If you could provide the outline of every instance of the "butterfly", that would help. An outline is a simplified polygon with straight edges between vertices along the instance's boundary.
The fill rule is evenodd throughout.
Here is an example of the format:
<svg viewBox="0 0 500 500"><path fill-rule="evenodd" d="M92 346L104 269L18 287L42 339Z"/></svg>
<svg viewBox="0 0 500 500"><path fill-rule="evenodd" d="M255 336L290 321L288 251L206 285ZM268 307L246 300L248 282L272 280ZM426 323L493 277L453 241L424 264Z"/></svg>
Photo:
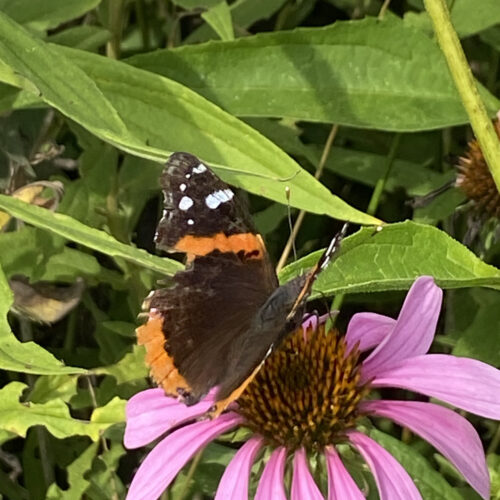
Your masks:
<svg viewBox="0 0 500 500"><path fill-rule="evenodd" d="M318 273L327 266L346 232L347 225L338 233L312 269L280 286L262 237L256 230L247 208L231 187L224 182L205 164L192 154L177 152L170 156L161 175L160 182L164 197L164 210L155 235L156 246L160 251L185 253L186 267L174 275L169 286L154 290L145 301L144 307L148 312L147 322L137 329L138 343L146 346L146 362L150 367L152 377L167 395L177 397L187 405L195 404L213 388L217 386L216 403L209 414L219 415L230 403L238 398L253 378L266 358L287 334L298 327L304 315L306 302Z"/></svg>

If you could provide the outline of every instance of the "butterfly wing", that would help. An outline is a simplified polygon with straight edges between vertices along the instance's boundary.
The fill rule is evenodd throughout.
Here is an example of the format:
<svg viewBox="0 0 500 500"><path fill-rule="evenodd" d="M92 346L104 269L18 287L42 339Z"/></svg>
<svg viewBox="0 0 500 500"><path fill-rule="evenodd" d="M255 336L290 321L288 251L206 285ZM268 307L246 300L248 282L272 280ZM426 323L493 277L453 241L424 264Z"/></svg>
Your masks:
<svg viewBox="0 0 500 500"><path fill-rule="evenodd" d="M181 395L188 404L196 402L211 388L235 377L240 365L241 348L258 312L279 285L262 240L253 226L248 211L229 186L222 181L205 165L194 156L186 153L175 153L170 157L160 178L165 200L165 208L155 239L158 248L168 251L187 253L187 268L173 276L173 286L154 291L148 301L150 312L148 323L138 329L138 341L146 345L147 361L155 380L170 395Z"/></svg>

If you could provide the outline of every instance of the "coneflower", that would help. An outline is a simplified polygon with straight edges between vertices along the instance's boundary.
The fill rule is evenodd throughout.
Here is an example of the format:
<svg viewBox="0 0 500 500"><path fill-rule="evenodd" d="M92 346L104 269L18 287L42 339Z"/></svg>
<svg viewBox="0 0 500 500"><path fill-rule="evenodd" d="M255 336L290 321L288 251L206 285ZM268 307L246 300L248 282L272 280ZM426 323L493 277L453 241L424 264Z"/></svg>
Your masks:
<svg viewBox="0 0 500 500"><path fill-rule="evenodd" d="M457 167L458 172L455 184L475 206L476 211L487 216L500 217L500 194L495 183L476 138L469 142L468 147L464 155L460 157ZM500 122L498 118L493 122L500 141Z"/></svg>
<svg viewBox="0 0 500 500"><path fill-rule="evenodd" d="M166 397L161 389L150 389L136 395L128 402L125 447L132 448L143 446L164 435L140 466L129 488L128 500L155 500L169 486L186 463L209 442L238 427L244 427L252 431L226 468L218 487L215 499L248 500L252 464L268 448L270 454L259 480L255 498L259 500L286 500L287 494L284 478L286 468L290 466L292 478L289 496L293 499L363 500L364 496L344 465L338 448L348 446L368 465L375 479L381 500L412 500L421 498L418 488L404 469L390 453L363 432L368 418L387 418L409 429L430 443L452 463L483 499L489 498L490 482L483 449L477 432L465 418L450 409L432 402L376 399L378 388L393 387L414 391L487 418L500 419L500 371L477 360L439 354L427 354L434 336L442 301L442 292L430 277L421 277L412 285L397 320L372 313L358 313L351 319L345 336L336 331L325 332L325 325L312 319L285 340L280 347L266 360L265 365L234 406L226 413L212 420L202 419L213 403L213 392L195 406L187 407L173 399ZM328 491L322 491L310 472L309 457L323 454L328 476Z"/></svg>

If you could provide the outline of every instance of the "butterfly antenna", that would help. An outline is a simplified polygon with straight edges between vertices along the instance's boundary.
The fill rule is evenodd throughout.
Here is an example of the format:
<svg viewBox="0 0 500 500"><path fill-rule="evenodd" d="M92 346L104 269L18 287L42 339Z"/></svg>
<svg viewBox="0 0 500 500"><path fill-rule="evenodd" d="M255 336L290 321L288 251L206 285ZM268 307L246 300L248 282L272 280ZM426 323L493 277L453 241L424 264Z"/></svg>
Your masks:
<svg viewBox="0 0 500 500"><path fill-rule="evenodd" d="M340 231L333 237L328 247L323 254L318 264L319 270L325 269L331 261L334 256L337 252L340 246L341 242L347 233L349 223L345 222Z"/></svg>
<svg viewBox="0 0 500 500"><path fill-rule="evenodd" d="M455 186L456 181L455 177L441 186L425 195L419 196L415 196L404 203L414 209L426 207L440 195Z"/></svg>
<svg viewBox="0 0 500 500"><path fill-rule="evenodd" d="M297 259L297 255L295 243L295 238L293 230L293 225L292 221L291 212L290 198L291 192L290 188L287 185L285 188L285 193L287 201L287 214L290 233L292 240L292 248L294 256L294 261L298 260Z"/></svg>

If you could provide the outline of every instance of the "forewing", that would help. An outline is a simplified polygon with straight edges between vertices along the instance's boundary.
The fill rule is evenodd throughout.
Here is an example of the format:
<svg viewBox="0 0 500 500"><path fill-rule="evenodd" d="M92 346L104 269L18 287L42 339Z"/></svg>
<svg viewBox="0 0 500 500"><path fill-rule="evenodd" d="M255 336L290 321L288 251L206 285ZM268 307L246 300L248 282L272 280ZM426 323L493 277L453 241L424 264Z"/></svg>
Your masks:
<svg viewBox="0 0 500 500"><path fill-rule="evenodd" d="M216 176L207 165L191 154L181 152L172 154L166 164L161 177L160 182L164 195L164 212L158 227L155 241L158 248L167 251L185 251L182 242L188 240L192 242L194 238L211 238L215 235L222 234L226 236L248 234L257 235L246 206L239 200L233 189Z"/></svg>

